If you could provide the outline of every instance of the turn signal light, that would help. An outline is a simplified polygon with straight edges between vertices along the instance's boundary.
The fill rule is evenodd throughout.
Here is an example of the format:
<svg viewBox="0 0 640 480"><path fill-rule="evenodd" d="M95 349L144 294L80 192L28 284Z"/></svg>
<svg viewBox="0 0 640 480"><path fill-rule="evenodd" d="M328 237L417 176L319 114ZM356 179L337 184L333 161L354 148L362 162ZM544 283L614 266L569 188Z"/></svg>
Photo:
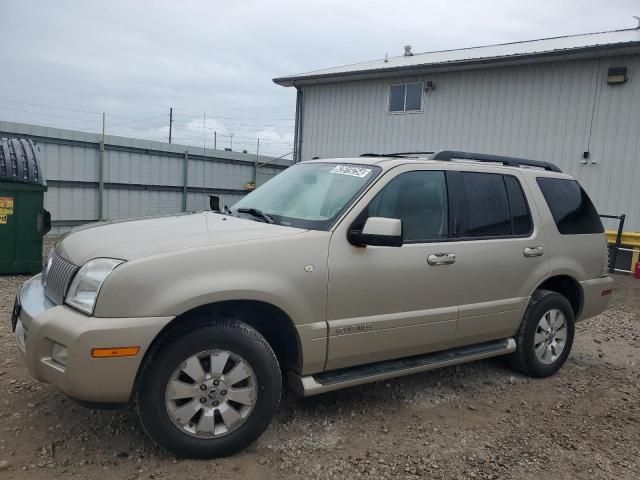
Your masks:
<svg viewBox="0 0 640 480"><path fill-rule="evenodd" d="M140 346L131 346L127 347L100 348L93 348L91 351L91 358L104 358L125 357L129 357L134 356L138 354L140 350Z"/></svg>

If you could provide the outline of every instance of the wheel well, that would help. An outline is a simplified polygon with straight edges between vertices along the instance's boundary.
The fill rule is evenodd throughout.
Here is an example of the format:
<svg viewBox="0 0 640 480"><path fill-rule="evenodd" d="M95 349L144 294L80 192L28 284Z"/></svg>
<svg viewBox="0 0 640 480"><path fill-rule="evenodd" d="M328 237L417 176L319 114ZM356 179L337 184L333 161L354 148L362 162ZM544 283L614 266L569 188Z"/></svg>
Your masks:
<svg viewBox="0 0 640 480"><path fill-rule="evenodd" d="M175 329L182 327L188 322L203 319L237 319L251 326L263 335L274 351L283 372L301 367L302 360L300 343L298 335L293 323L287 314L277 307L265 302L249 300L239 300L237 301L226 301L197 307L178 316L161 330L152 343L145 354L145 358L156 351Z"/></svg>
<svg viewBox="0 0 640 480"><path fill-rule="evenodd" d="M537 288L552 291L553 291L562 295L568 300L571 305L576 319L579 315L582 307L582 292L579 283L571 277L566 275L558 275L547 279Z"/></svg>

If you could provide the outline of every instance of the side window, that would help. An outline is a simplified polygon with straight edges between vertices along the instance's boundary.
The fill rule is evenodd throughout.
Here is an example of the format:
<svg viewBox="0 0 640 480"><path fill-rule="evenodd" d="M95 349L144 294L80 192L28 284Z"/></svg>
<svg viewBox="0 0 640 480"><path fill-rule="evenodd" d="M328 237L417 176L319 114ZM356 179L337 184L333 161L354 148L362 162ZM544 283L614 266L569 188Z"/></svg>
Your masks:
<svg viewBox="0 0 640 480"><path fill-rule="evenodd" d="M594 206L586 193L575 180L543 177L538 177L537 182L547 203L559 231L562 235L603 233L604 229L602 223Z"/></svg>
<svg viewBox="0 0 640 480"><path fill-rule="evenodd" d="M508 195L512 224L512 234L518 236L522 236L531 233L533 224L528 204L520 183L514 176L508 175L504 175L504 180Z"/></svg>
<svg viewBox="0 0 640 480"><path fill-rule="evenodd" d="M435 241L448 238L448 211L446 182L444 172L440 171L414 171L401 174L390 181L372 200L358 223L364 224L367 217L375 217L397 218L402 220L404 240L406 242Z"/></svg>
<svg viewBox="0 0 640 480"><path fill-rule="evenodd" d="M463 190L465 195L466 213L464 222L460 233L462 237L485 237L508 236L512 235L510 210L506 187L501 174L461 172Z"/></svg>

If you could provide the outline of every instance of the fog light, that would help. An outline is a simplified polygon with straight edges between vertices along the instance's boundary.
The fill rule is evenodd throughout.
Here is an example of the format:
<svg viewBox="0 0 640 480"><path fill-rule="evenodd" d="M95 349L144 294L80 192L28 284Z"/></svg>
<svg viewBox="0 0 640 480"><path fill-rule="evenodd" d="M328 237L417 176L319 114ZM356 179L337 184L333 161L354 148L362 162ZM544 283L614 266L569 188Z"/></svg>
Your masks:
<svg viewBox="0 0 640 480"><path fill-rule="evenodd" d="M68 351L66 347L60 344L54 342L52 347L51 360L63 366L66 366L67 362Z"/></svg>

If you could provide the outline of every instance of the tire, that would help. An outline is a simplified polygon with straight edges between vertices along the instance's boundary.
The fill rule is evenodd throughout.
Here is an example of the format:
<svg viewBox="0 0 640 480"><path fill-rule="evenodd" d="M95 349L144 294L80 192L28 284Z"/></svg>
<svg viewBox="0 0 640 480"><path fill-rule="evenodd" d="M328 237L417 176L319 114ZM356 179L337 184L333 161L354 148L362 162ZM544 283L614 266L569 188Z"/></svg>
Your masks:
<svg viewBox="0 0 640 480"><path fill-rule="evenodd" d="M245 448L259 437L270 423L277 409L282 391L282 376L276 356L265 338L253 328L237 320L210 321L202 320L193 325L178 328L165 337L144 362L135 393L135 404L144 431L160 446L179 457L198 458L211 458L231 455Z"/></svg>
<svg viewBox="0 0 640 480"><path fill-rule="evenodd" d="M558 293L546 290L537 290L532 296L515 339L517 346L516 351L508 357L510 366L515 370L523 374L537 378L549 377L557 372L568 358L573 342L575 331L575 323L573 310L567 299ZM559 328L556 332L556 328L559 324L562 316L564 320L564 328ZM565 336L564 341L559 352L561 336ZM551 320L555 320L555 327L551 326ZM543 316L547 326L552 327L547 329L543 322Z"/></svg>

